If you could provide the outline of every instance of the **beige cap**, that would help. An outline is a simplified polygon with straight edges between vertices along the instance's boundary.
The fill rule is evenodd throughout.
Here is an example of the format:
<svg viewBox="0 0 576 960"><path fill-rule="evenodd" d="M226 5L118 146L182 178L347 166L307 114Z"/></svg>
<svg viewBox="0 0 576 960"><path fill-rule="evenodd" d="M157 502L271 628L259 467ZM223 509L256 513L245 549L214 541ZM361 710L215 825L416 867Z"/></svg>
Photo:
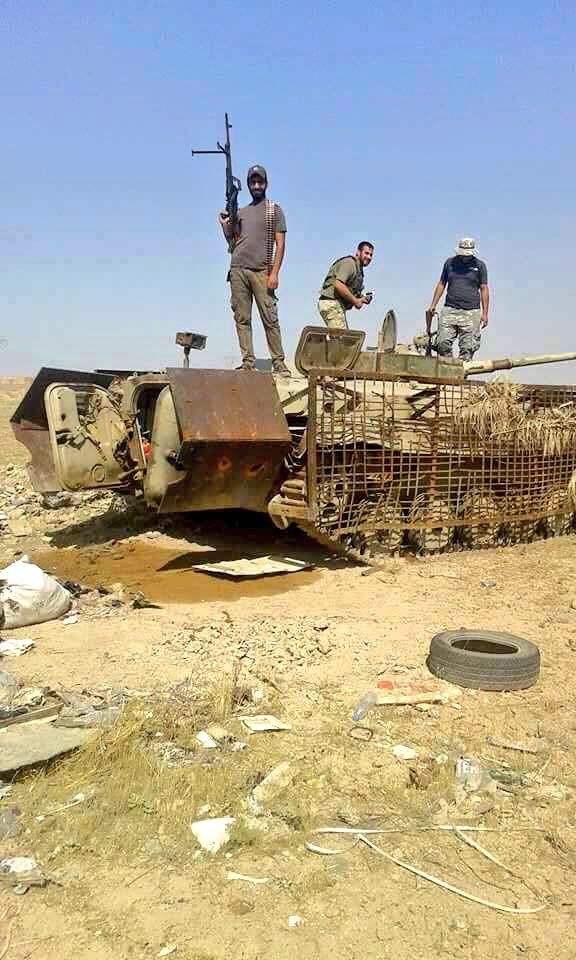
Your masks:
<svg viewBox="0 0 576 960"><path fill-rule="evenodd" d="M473 256L477 255L476 242L474 238L463 238L458 241L458 245L454 248L457 255L466 257L469 256Z"/></svg>

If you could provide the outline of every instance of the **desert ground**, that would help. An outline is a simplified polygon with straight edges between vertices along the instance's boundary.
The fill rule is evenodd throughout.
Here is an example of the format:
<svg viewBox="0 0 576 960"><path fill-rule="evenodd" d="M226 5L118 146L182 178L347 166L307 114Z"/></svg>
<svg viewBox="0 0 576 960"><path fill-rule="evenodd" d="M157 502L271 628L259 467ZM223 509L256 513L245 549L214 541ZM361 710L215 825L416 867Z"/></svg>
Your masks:
<svg viewBox="0 0 576 960"><path fill-rule="evenodd" d="M76 752L14 773L0 812L16 809L19 831L0 841L1 857L32 857L50 881L17 897L6 882L0 886L0 959L5 960L121 960L173 956L178 960L325 960L427 960L444 957L572 960L576 895L575 760L576 538L573 534L530 544L422 558L387 559L376 572L332 555L297 532L282 534L262 519L232 514L160 518L114 495L46 509L33 493L25 474L26 451L14 443L8 422L25 383L0 381L0 508L8 519L0 534L2 568L23 554L57 577L82 585L75 618L2 632L3 637L30 638L35 647L23 657L3 658L0 667L28 686L67 690L124 690L127 701L119 721ZM467 689L448 703L374 707L363 720L361 740L350 716L360 696L384 678L395 684L425 678L429 642L437 632L464 627L507 631L538 643L542 660L541 679L527 691L492 693ZM308 560L310 570L255 581L230 582L193 570L196 562L257 555L288 556ZM479 757L486 768L503 774L489 789L465 792L455 784L455 759ZM227 843L215 854L201 848L189 825L206 817L234 817ZM272 770L288 762L286 782L261 810L250 804L251 793ZM247 747L203 750L194 735L216 721ZM261 712L275 715L291 729L249 734L238 717ZM325 825L384 831L368 835L376 850L352 834L318 834ZM539 753L520 752L490 743L490 738L522 744L538 737ZM392 749L401 744L417 753L412 761L398 759ZM421 875L425 874L491 905L471 900Z"/></svg>

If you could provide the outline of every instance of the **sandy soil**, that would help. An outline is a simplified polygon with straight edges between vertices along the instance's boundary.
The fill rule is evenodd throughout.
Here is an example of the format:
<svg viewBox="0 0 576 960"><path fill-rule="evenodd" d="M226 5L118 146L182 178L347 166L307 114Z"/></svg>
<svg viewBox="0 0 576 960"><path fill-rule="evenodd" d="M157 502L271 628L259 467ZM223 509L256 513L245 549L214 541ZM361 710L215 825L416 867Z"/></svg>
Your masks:
<svg viewBox="0 0 576 960"><path fill-rule="evenodd" d="M17 898L0 892L0 957L8 925L1 912L15 904L20 912L12 928L8 959L113 960L154 957L168 944L183 960L256 960L260 958L374 958L491 957L571 958L575 897L574 857L576 848L573 702L576 686L572 667L576 653L576 538L572 536L510 548L455 554L426 561L413 558L387 562L382 570L367 577L363 568L332 558L297 534L284 539L262 523L247 524L231 516L224 528L212 516L156 532L132 528L120 514L111 525L91 516L75 524L45 511L32 519L28 537L0 536L0 559L4 565L23 549L47 570L92 587L122 585L127 593L140 589L158 607L142 609L81 600L78 624L49 623L13 632L36 640L33 652L8 664L11 673L31 683L152 689L189 679L199 687L235 668L248 683L262 683L292 729L273 744L276 754L293 762L300 799L313 797L313 824L378 815L383 824L404 824L402 832L377 839L384 850L481 897L516 906L544 904L543 912L520 917L468 902L384 860L372 850L329 841L344 852L335 858L316 856L304 850L301 832L289 832L272 846L238 844L216 856L199 854L191 836L178 847L136 846L130 855L120 854L113 822L103 842L66 845L73 832L75 811L39 823L30 815L25 833L1 845L8 855L51 855L51 868L61 882ZM352 706L379 676L422 675L430 638L440 630L462 626L509 631L536 641L542 652L542 675L537 687L517 693L464 692L457 702L429 708L376 708L366 722L376 736L368 744L349 738ZM497 804L472 821L495 831L473 835L527 883L483 858L449 833L409 833L406 822L429 827L437 822L439 793L422 807L421 792L409 788L407 766L393 758L390 747L399 743L415 748L421 757L453 750L484 755L529 773L527 785L499 795ZM194 559L261 553L308 557L315 570L248 584L223 582L189 569ZM485 744L488 735L514 740L543 736L547 753L537 757L514 754ZM72 796L76 790L65 761L48 770L41 790ZM6 436L5 421L13 403L9 384L1 393L2 464L23 460ZM34 811L31 779L16 782L9 803ZM259 886L226 879L227 869L271 881ZM162 841L162 825L149 818L149 839ZM287 917L298 914L303 924L291 930ZM198 811L184 807L181 815L191 821Z"/></svg>

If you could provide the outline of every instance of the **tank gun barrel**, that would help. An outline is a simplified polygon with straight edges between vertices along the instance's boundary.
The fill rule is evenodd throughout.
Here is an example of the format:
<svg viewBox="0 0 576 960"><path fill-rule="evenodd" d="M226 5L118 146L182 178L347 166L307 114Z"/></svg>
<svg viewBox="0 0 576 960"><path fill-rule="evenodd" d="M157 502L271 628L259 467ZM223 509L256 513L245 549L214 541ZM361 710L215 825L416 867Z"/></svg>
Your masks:
<svg viewBox="0 0 576 960"><path fill-rule="evenodd" d="M492 372L520 367L550 363L554 363L572 360L576 360L576 352L567 352L558 354L545 354L515 358L503 358L494 360L464 361L463 365L465 376Z"/></svg>

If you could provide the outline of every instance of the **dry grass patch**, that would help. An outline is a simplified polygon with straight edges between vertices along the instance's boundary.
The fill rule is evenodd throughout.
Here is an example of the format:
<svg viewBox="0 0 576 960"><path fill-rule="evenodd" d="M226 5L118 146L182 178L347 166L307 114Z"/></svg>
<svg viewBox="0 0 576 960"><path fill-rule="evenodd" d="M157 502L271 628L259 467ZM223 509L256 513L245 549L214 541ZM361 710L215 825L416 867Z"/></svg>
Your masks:
<svg viewBox="0 0 576 960"><path fill-rule="evenodd" d="M254 735L246 749L234 753L229 746L207 751L195 739L195 733L211 723L228 723L231 732L240 739L243 735L238 719L232 718L232 688L230 682L220 682L204 700L192 702L130 702L119 723L73 755L41 771L26 776L27 791L23 798L23 810L33 831L37 850L45 855L59 847L84 847L103 857L133 859L149 839L158 838L172 856L176 850L184 857L198 848L189 828L192 821L205 816L239 816L244 813L247 795L275 765L285 759L288 745L285 735ZM266 834L238 826L235 841L245 843L264 839ZM64 811L56 812L81 792L85 801Z"/></svg>

